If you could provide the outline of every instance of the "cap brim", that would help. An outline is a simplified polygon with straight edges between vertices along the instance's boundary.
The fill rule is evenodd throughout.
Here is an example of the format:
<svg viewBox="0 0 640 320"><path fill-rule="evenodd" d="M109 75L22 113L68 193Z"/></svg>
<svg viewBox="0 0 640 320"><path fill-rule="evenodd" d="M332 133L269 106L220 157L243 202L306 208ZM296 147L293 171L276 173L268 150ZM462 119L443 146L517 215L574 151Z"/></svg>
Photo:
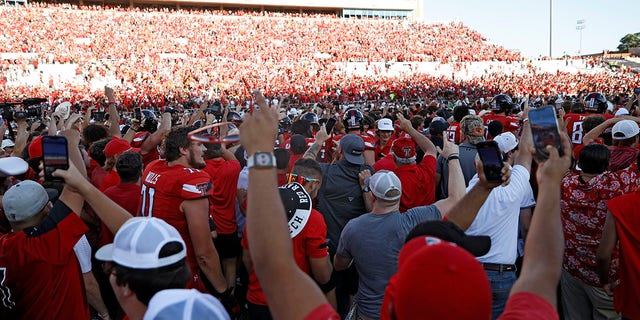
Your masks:
<svg viewBox="0 0 640 320"><path fill-rule="evenodd" d="M113 261L112 255L113 253L113 243L106 245L102 247L95 253L95 257L97 260L106 261Z"/></svg>
<svg viewBox="0 0 640 320"><path fill-rule="evenodd" d="M359 165L363 165L364 163L364 158L362 155L358 155L358 156L345 153L343 153L346 161L352 164Z"/></svg>
<svg viewBox="0 0 640 320"><path fill-rule="evenodd" d="M17 157L6 157L4 158L0 158L0 174L7 176L14 176L18 175L23 174L28 171L28 163L22 159Z"/></svg>
<svg viewBox="0 0 640 320"><path fill-rule="evenodd" d="M491 237L482 235L484 236L465 236L462 241L462 243L457 244L463 248L470 252L474 256L478 257L486 255L489 251L491 247Z"/></svg>

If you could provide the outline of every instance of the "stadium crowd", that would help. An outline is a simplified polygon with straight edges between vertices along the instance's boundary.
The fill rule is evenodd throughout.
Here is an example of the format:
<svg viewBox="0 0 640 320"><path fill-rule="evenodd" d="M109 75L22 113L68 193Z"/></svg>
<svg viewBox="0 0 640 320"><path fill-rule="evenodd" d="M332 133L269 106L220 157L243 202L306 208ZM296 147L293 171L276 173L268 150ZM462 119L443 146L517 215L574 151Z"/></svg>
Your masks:
<svg viewBox="0 0 640 320"><path fill-rule="evenodd" d="M1 87L3 96L19 98L23 105L3 105L0 129L0 319L528 319L640 319L638 182L640 94L637 75L622 73L566 73L490 74L465 80L423 75L357 77L344 74L334 63L383 60L409 61L446 60L456 54L456 61L498 60L519 61L521 56L487 44L480 35L459 24L425 25L393 20L347 20L318 15L260 14L230 15L224 12L111 9L36 4L22 9L0 8L0 23L16 24L2 39L5 48L36 55L3 62L3 76L20 77L13 67L20 64L25 72L43 62L78 63L84 81L67 89ZM108 86L99 92L90 92L87 83L112 71L121 80L118 91ZM167 59L163 54L185 55L188 59ZM36 94L45 100L21 100ZM328 62L315 55L328 52ZM209 95L211 82L220 86Z"/></svg>

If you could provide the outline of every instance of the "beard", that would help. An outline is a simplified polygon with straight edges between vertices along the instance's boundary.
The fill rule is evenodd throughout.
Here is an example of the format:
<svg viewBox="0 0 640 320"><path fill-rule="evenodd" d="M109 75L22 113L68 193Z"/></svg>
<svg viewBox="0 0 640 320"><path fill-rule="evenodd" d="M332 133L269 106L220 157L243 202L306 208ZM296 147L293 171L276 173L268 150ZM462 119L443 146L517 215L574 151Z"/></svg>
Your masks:
<svg viewBox="0 0 640 320"><path fill-rule="evenodd" d="M197 157L193 151L194 150L189 150L189 157L188 162L190 166L191 167L197 169L202 169L206 167L206 163L203 161L198 161L198 159L202 159L202 157Z"/></svg>

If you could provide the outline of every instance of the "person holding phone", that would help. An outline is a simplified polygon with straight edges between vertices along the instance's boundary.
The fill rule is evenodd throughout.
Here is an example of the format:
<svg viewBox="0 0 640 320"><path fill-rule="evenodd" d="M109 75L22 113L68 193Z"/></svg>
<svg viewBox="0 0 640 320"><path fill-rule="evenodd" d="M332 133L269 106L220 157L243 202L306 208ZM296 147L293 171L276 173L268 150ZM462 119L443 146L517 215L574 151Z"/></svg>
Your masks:
<svg viewBox="0 0 640 320"><path fill-rule="evenodd" d="M521 208L529 208L535 205L535 201L529 180L532 160L532 155L528 150L533 147L529 126L526 121L519 144L513 135L497 138L497 144L502 146L501 152L507 155L506 162L508 166L513 166L510 183L506 186L500 186L492 190L490 195L480 209L476 219L468 226L467 235L487 235L491 237L492 246L488 254L477 258L482 265L490 281L493 295L492 314L492 319L496 319L503 311L511 289L516 280L516 268L518 227ZM469 183L467 190L471 190L479 181L477 174ZM461 226L464 230L466 226Z"/></svg>

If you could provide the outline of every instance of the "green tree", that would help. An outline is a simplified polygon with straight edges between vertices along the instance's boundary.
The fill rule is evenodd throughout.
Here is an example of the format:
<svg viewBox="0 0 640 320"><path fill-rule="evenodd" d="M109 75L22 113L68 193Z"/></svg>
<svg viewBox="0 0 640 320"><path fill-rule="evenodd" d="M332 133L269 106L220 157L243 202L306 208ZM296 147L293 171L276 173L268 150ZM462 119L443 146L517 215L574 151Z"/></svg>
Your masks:
<svg viewBox="0 0 640 320"><path fill-rule="evenodd" d="M636 32L638 33L631 34L631 33L626 35L622 38L620 40L620 44L617 48L621 51L624 52L628 52L628 49L631 48L636 47L640 47L640 32Z"/></svg>

